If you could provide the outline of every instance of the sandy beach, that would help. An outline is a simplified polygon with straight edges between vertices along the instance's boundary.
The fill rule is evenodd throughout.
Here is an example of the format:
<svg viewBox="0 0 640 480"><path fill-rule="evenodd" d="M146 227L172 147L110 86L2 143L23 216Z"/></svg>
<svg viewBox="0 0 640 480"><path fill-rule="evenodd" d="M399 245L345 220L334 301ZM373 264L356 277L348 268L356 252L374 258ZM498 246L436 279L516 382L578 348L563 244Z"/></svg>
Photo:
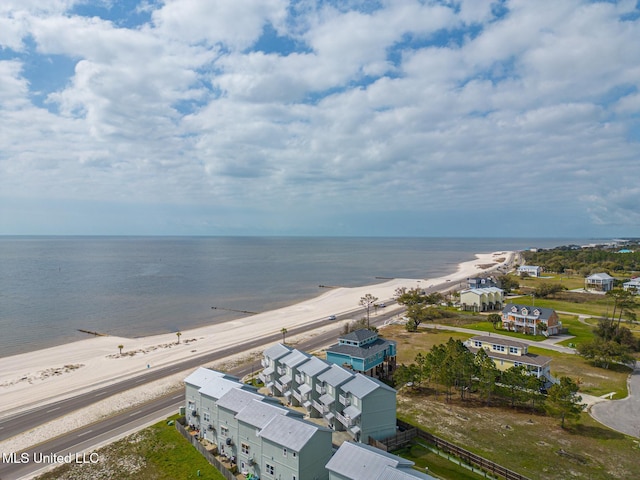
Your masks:
<svg viewBox="0 0 640 480"><path fill-rule="evenodd" d="M97 337L0 359L0 418L49 402L145 373L147 369L171 364L187 358L201 355L253 339L279 332L283 327L289 329L308 325L309 333L302 336L313 335L314 323L333 315L354 314L354 320L362 316L359 299L366 294L375 295L381 303L392 299L397 288L425 288L442 284L440 291L458 287L460 282L471 276L496 269L512 258L513 252L496 252L487 254L478 254L474 260L460 264L456 272L444 277L428 279L396 279L375 285L353 288L334 288L315 298L283 308L223 323L181 332L179 345L175 333L133 339L109 336ZM181 372L173 376L109 398L64 418L55 420L35 430L0 443L0 451L14 451L36 443L154 397L180 386L187 372ZM243 356L260 355L262 348L254 352L245 352ZM287 337L288 342L299 341L294 337ZM233 362L239 359L228 358L224 362ZM123 346L121 355L118 346Z"/></svg>

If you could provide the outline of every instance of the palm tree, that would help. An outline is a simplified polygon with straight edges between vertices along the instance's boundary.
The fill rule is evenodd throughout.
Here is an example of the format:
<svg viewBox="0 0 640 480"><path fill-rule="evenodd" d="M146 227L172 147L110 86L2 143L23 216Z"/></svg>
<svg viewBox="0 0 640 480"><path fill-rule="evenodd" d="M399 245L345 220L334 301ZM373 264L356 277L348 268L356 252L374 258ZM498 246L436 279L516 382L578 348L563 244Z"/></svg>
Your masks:
<svg viewBox="0 0 640 480"><path fill-rule="evenodd" d="M118 350L119 348L120 355L122 355L122 351L124 347L125 346L121 344L119 345L118 346Z"/></svg>
<svg viewBox="0 0 640 480"><path fill-rule="evenodd" d="M283 327L281 330L281 332L283 339L283 344L287 343L286 342L286 339L287 329Z"/></svg>
<svg viewBox="0 0 640 480"><path fill-rule="evenodd" d="M182 334L181 332L177 332L176 334L178 339L177 343L179 344L180 342L180 338Z"/></svg>

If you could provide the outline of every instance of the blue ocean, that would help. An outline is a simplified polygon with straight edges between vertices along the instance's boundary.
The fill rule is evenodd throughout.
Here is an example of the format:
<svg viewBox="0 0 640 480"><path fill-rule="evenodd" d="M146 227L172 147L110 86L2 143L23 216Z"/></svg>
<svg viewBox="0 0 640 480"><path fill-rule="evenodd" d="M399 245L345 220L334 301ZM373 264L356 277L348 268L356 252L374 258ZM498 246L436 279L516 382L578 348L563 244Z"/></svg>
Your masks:
<svg viewBox="0 0 640 480"><path fill-rule="evenodd" d="M587 239L386 238L235 237L0 237L0 357L16 354L87 338L79 329L129 337L172 332L237 318L249 312L261 312L285 306L320 295L326 286L360 286L381 282L388 278L430 278L452 273L460 262L473 259L475 253L590 243Z"/></svg>

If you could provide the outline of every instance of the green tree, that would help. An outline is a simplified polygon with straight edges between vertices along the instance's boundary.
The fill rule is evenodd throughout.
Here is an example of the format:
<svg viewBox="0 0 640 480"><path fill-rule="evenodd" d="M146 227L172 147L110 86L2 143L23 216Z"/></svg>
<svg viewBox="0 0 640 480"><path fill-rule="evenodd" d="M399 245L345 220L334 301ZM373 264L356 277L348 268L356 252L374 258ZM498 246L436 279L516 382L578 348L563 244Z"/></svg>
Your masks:
<svg viewBox="0 0 640 480"><path fill-rule="evenodd" d="M496 278L497 282L503 290L507 293L511 292L511 291L519 288L519 282L518 278L513 276L507 275L503 275Z"/></svg>
<svg viewBox="0 0 640 480"><path fill-rule="evenodd" d="M578 344L577 349L578 353L583 357L593 362L597 366L608 369L611 363L617 363L628 364L634 361L628 346L620 344L613 340L607 340L600 338L595 339Z"/></svg>
<svg viewBox="0 0 640 480"><path fill-rule="evenodd" d="M412 363L413 364L407 365L402 364L398 366L393 375L394 382L398 388L404 385L410 386L414 388L418 386L420 382L420 376L419 369L417 365Z"/></svg>
<svg viewBox="0 0 640 480"><path fill-rule="evenodd" d="M517 403L524 402L528 399L527 389L530 375L527 372L524 366L513 366L501 373L500 383L502 387L506 392L507 396L510 400L512 407L515 407Z"/></svg>
<svg viewBox="0 0 640 480"><path fill-rule="evenodd" d="M395 296L397 303L408 307L409 306L418 304L425 303L425 299L423 294L421 290L417 288L407 289L406 287L402 287L395 290Z"/></svg>
<svg viewBox="0 0 640 480"><path fill-rule="evenodd" d="M285 344L286 342L286 335L288 332L288 330L287 329L283 327L280 331L282 335L282 343Z"/></svg>
<svg viewBox="0 0 640 480"><path fill-rule="evenodd" d="M500 372L496 366L495 363L489 356L484 348L480 348L480 350L476 353L474 361L477 367L478 393L481 399L488 405L490 405L492 396L497 390L496 382L500 375Z"/></svg>
<svg viewBox="0 0 640 480"><path fill-rule="evenodd" d="M545 405L545 410L550 416L561 419L561 429L565 427L565 419L578 419L581 413L587 405L581 403L582 397L578 395L578 386L570 377L561 377L558 383L553 385L549 390Z"/></svg>
<svg viewBox="0 0 640 480"><path fill-rule="evenodd" d="M124 347L125 346L121 344L119 345L118 346L118 347L120 355L122 355L122 351Z"/></svg>
<svg viewBox="0 0 640 480"><path fill-rule="evenodd" d="M178 339L177 343L179 344L180 342L180 338L182 334L181 332L177 332L176 334Z"/></svg>
<svg viewBox="0 0 640 480"><path fill-rule="evenodd" d="M370 311L373 305L377 302L378 298L368 293L362 297L361 298L359 302L361 306L365 307L367 315L366 317L367 321L367 328L369 327L370 323Z"/></svg>
<svg viewBox="0 0 640 480"><path fill-rule="evenodd" d="M487 320L492 324L494 329L497 329L497 327L502 321L502 316L496 313L492 313L487 316Z"/></svg>

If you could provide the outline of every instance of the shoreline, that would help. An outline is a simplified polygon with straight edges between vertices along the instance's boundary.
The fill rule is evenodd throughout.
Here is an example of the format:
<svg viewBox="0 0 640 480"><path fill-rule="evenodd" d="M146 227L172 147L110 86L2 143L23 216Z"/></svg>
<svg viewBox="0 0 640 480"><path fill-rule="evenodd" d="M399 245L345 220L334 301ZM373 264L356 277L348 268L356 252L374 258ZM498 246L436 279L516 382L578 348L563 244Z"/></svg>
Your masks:
<svg viewBox="0 0 640 480"><path fill-rule="evenodd" d="M95 337L57 346L6 357L0 359L0 403L3 407L0 418L4 418L22 411L143 374L149 369L164 366L278 332L283 328L310 327L308 332L287 338L289 343L315 334L313 324L332 315L355 314L351 320L359 319L362 309L358 300L367 293L377 296L381 302L391 300L397 288L436 287L438 291L447 291L459 288L459 283L468 277L493 271L514 257L514 251L503 251L486 254L476 254L473 260L460 263L454 273L433 279L394 279L379 284L356 287L330 289L317 297L282 308L226 322L183 331L178 344L175 333L136 338L112 337ZM116 412L145 402L181 385L186 373L179 373L119 394L1 442L0 446L6 451L15 451L100 419ZM222 359L219 364L225 365L260 354L265 347L259 347L235 356ZM123 345L122 354L119 353L119 345Z"/></svg>

